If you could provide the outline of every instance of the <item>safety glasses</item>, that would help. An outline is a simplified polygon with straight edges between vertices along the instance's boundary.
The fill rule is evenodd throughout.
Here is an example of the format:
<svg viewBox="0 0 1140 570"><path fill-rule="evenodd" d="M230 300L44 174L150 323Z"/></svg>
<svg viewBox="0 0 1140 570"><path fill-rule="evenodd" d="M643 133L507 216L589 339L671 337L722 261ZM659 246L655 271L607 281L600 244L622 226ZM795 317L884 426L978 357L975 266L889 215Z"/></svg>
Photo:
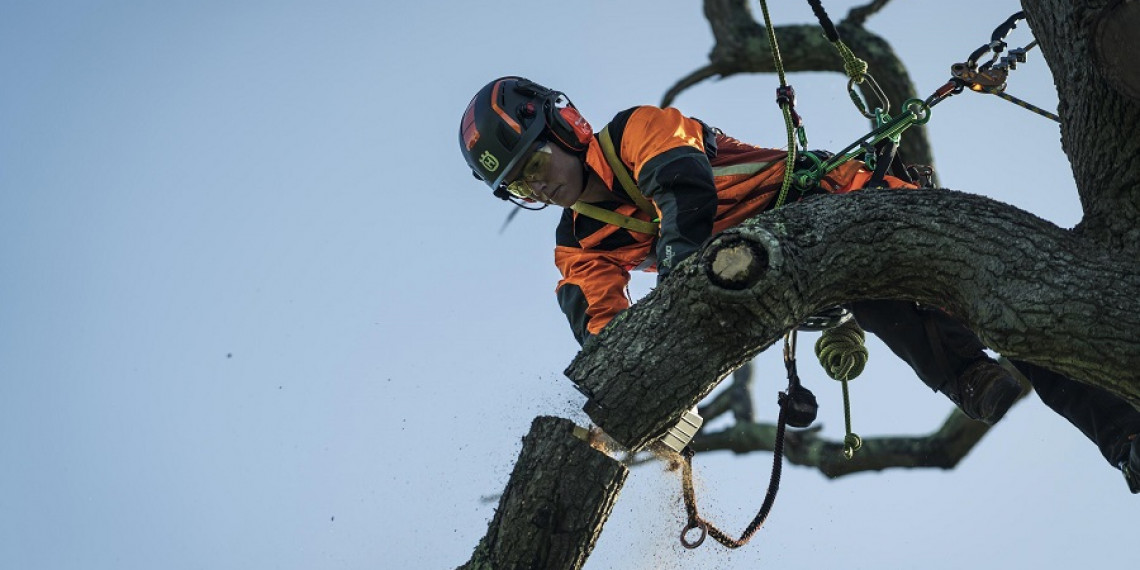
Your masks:
<svg viewBox="0 0 1140 570"><path fill-rule="evenodd" d="M509 193L518 198L529 200L535 200L535 191L530 187L529 183L544 180L547 176L552 154L549 144L545 141L540 140L537 146L526 160L519 174L513 182L508 183L506 187Z"/></svg>

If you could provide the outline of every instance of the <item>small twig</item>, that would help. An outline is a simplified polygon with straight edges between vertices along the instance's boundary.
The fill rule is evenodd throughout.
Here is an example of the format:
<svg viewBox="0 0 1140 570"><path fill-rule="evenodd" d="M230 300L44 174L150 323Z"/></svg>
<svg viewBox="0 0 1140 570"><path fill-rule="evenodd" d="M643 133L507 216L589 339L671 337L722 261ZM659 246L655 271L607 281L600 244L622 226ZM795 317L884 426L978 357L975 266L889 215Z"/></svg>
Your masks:
<svg viewBox="0 0 1140 570"><path fill-rule="evenodd" d="M666 92L661 103L660 107L669 107L672 103L681 92L711 77L718 75L717 66L713 64L710 64L697 69L681 79L672 87Z"/></svg>
<svg viewBox="0 0 1140 570"><path fill-rule="evenodd" d="M875 14L883 8L890 0L874 0L865 5L852 8L845 19L841 24L845 23L851 25L862 26L869 17Z"/></svg>
<svg viewBox="0 0 1140 570"><path fill-rule="evenodd" d="M931 468L952 469L963 459L990 429L989 425L969 418L955 408L938 430L926 436L911 436L863 438L863 448L850 460L843 458L843 441L831 441L819 437L820 425L804 430L788 430L784 449L787 460L793 464L818 468L821 473L830 478L866 471L876 471L891 468ZM739 454L761 451L772 451L776 428L774 424L742 422L718 432L698 434L692 443L693 449L698 452L726 450Z"/></svg>

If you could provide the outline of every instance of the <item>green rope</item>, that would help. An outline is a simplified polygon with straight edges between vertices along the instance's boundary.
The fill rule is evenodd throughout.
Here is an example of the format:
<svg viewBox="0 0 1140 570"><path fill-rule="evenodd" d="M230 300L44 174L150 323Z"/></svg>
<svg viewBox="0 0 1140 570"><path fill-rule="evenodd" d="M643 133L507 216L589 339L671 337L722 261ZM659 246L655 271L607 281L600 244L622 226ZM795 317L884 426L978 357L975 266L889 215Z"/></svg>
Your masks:
<svg viewBox="0 0 1140 570"><path fill-rule="evenodd" d="M868 352L864 344L865 333L854 320L849 320L844 323L823 331L815 346L815 353L828 376L842 382L846 434L844 441L844 456L850 460L862 446L862 439L852 431L852 427L848 381L859 376L864 369L868 358Z"/></svg>
<svg viewBox="0 0 1140 570"><path fill-rule="evenodd" d="M868 359L868 352L864 344L865 334L854 320L849 320L844 323L823 331L815 346L815 352L825 370L830 377L836 380L849 380L858 377L862 372Z"/></svg>
<svg viewBox="0 0 1140 570"><path fill-rule="evenodd" d="M844 407L847 434L844 440L844 454L849 460L862 445L862 439L851 431L850 405L847 381L860 375L867 360L867 352L863 343L864 333L853 320L825 331L816 345L816 353L828 374L833 378L841 380L843 385ZM783 180L774 208L781 208L785 203L794 179L796 158L796 129L789 104L781 104L787 133L787 152ZM869 66L866 62L860 59L836 36L833 43L844 61L844 68L848 76L857 83L863 83ZM787 88L785 72L766 0L759 0L776 71L782 88ZM800 139L806 149L806 136L800 128Z"/></svg>
<svg viewBox="0 0 1140 570"><path fill-rule="evenodd" d="M848 46L841 41L832 42L838 51L844 62L844 69L848 76L857 83L862 83L869 68L867 62L857 57Z"/></svg>
<svg viewBox="0 0 1140 570"><path fill-rule="evenodd" d="M778 208L784 205L793 180L796 157L795 136L795 128L790 109L788 105L781 105L788 137L787 145L788 149L782 186L774 207ZM778 44L770 18L766 0L760 0L761 9L764 19L775 68L779 78L781 87L787 87L786 79Z"/></svg>

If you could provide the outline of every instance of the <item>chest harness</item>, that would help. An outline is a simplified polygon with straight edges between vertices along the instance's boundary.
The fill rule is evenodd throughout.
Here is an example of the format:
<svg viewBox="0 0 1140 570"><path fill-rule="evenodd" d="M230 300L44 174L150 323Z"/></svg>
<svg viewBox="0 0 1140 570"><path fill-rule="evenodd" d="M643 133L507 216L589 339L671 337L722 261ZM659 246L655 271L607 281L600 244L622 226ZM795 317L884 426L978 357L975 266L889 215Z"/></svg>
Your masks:
<svg viewBox="0 0 1140 570"><path fill-rule="evenodd" d="M636 232L656 236L660 226L656 209L641 192L618 155L607 125L599 134L599 140L604 156L616 179L629 197L640 210L649 215L653 221L647 221L624 215L595 205L580 201L571 206L575 212L600 221Z"/></svg>

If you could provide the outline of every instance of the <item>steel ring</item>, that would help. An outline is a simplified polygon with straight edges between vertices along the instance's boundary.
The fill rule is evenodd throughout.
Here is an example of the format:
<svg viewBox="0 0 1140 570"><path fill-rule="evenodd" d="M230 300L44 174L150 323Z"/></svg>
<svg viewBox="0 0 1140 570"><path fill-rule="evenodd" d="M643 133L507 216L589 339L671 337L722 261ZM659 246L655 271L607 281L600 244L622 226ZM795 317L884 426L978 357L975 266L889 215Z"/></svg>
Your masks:
<svg viewBox="0 0 1140 570"><path fill-rule="evenodd" d="M707 524L703 521L690 521L681 532L680 537L680 541L683 546L688 549L694 549L700 546L704 541L708 533ZM701 532L698 539L693 542L689 542L686 537L687 533L691 530L696 528L700 528Z"/></svg>

